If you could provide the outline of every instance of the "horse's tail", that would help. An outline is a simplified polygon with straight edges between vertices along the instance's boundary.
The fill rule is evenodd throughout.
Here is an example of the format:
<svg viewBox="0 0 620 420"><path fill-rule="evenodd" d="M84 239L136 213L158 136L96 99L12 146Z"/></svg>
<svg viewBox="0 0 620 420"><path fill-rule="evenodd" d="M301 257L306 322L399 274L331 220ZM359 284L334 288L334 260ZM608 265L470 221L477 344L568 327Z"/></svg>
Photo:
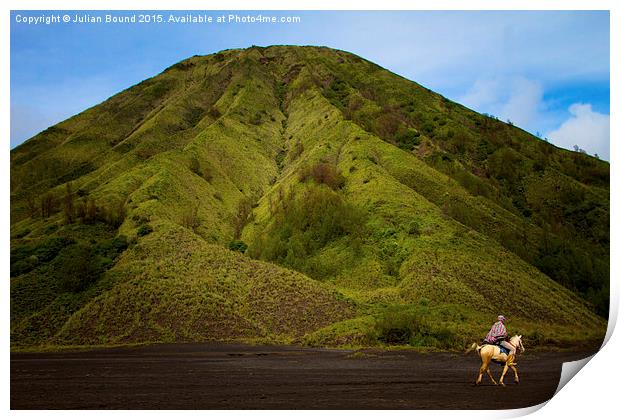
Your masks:
<svg viewBox="0 0 620 420"><path fill-rule="evenodd" d="M466 355L470 353L471 351L475 350L478 352L479 352L481 347L477 345L478 344L474 342L469 346L465 352Z"/></svg>

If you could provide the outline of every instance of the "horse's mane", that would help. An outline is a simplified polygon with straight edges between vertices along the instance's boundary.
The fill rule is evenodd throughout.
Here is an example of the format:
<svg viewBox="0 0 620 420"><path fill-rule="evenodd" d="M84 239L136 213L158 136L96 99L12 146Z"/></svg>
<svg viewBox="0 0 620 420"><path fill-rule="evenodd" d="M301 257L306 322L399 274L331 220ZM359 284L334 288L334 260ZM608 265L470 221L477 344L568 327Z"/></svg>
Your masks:
<svg viewBox="0 0 620 420"><path fill-rule="evenodd" d="M522 339L522 335L520 335L516 334L509 339L509 342L519 349L520 346L523 350Z"/></svg>

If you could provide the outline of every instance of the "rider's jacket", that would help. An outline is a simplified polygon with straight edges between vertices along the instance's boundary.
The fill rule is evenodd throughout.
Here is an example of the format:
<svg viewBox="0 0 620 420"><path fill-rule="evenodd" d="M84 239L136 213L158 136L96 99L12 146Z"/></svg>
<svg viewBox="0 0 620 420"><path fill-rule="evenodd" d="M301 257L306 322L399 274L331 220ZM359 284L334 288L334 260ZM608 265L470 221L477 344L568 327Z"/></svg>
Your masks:
<svg viewBox="0 0 620 420"><path fill-rule="evenodd" d="M489 343L496 343L496 341L500 340L507 337L507 331L505 325L501 321L497 321L492 327L484 340Z"/></svg>

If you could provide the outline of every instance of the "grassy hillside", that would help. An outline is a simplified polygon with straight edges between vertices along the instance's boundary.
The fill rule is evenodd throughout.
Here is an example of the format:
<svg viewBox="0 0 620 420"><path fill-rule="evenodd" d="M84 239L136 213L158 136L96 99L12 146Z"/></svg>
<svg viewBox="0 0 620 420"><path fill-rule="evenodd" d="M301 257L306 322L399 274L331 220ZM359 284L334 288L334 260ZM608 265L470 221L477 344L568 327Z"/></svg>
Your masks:
<svg viewBox="0 0 620 420"><path fill-rule="evenodd" d="M11 335L14 348L45 345L130 343L152 341L236 340L321 345L404 345L455 349L483 335L500 311L509 318L510 330L525 334L534 346L600 342L605 332L609 289L609 164L585 155L561 150L517 128L469 110L352 54L319 47L256 47L191 58L28 140L11 153Z"/></svg>

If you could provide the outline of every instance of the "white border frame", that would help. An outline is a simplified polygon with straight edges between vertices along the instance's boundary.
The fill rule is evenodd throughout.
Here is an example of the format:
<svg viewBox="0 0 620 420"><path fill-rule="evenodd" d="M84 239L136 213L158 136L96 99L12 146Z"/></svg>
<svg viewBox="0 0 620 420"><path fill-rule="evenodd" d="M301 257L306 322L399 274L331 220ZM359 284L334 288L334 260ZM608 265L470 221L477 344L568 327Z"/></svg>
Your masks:
<svg viewBox="0 0 620 420"><path fill-rule="evenodd" d="M503 0L473 0L466 3L461 0L410 1L400 0L383 0L379 2L345 0L336 5L332 0L298 1L266 0L255 2L244 0L213 1L181 0L174 1L100 0L90 1L60 0L52 2L41 0L5 0L0 5L3 12L1 29L0 54L4 59L0 67L0 90L5 93L0 101L3 137L10 140L10 73L10 10L17 10L187 10L429 10L610 10L610 113L611 121L610 162L618 162L618 119L615 110L620 110L618 76L620 69L618 65L620 33L619 28L620 2L612 0ZM533 418L590 418L617 412L615 405L617 394L613 381L620 377L620 370L616 359L620 346L617 337L612 336L617 320L620 278L614 257L618 257L617 248L612 239L611 254L611 295L609 324L604 348L582 369L577 378L571 381L546 404L518 410L471 411L416 411L414 415L432 419L453 418L493 418L514 417L532 413ZM10 305L3 305L2 326L2 401L6 411L10 406L10 349ZM309 420L319 414L312 411L298 411L293 414L285 411L259 411L250 413L243 411L211 411L210 416L241 418L249 414L253 417L288 420L293 415L297 418ZM1 261L3 273L9 273L10 239L10 199L0 209L4 232L1 240L3 257ZM613 211L618 208L618 172L611 168L611 218L610 233L612 238L617 238L618 224ZM149 417L164 419L171 415L196 418L205 414L200 412L181 411L177 412L148 412ZM10 164L2 165L1 187L5 198L10 197ZM53 419L75 418L85 415L78 411L52 411L44 414ZM390 411L385 413L393 418L409 419L412 413L405 411ZM109 412L91 411L88 415L100 420L111 416ZM9 300L9 282L4 280L2 289L4 302ZM365 418L372 418L379 414L368 410L352 414ZM12 411L11 415L18 418L27 417L36 412ZM1 148L3 161L8 163L10 148ZM113 415L132 416L133 412L120 411ZM341 417L342 412L326 412L328 416Z"/></svg>

